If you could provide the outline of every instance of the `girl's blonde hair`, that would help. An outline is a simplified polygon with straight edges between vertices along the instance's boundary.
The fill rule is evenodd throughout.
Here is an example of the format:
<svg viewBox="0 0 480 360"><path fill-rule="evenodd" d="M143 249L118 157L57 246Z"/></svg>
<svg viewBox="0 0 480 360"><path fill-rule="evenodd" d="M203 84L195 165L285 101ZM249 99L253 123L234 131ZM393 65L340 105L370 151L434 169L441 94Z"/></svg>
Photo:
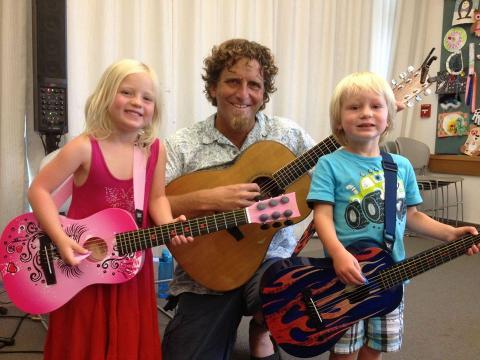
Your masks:
<svg viewBox="0 0 480 360"><path fill-rule="evenodd" d="M86 102L85 111L86 124L84 133L92 136L98 139L104 139L111 135L112 131L112 122L108 110L113 102L121 83L128 75L138 73L145 73L149 75L152 81L154 89L154 111L151 122L146 124L142 131L139 132L137 141L140 146L148 149L155 139L157 135L160 124L160 115L159 111L160 107L158 82L156 73L152 68L139 61L131 59L124 59L110 65L104 72L97 85L94 91L89 97Z"/></svg>
<svg viewBox="0 0 480 360"><path fill-rule="evenodd" d="M381 143L386 135L392 130L394 117L396 113L396 100L392 90L388 83L381 77L374 73L370 72L357 72L349 75L342 79L337 85L334 90L330 105L330 123L333 134L341 145L344 146L348 143L341 125L341 111L344 101L348 98L367 91L375 93L384 96L387 106L388 113L387 118L387 126L385 131L381 134L380 141Z"/></svg>

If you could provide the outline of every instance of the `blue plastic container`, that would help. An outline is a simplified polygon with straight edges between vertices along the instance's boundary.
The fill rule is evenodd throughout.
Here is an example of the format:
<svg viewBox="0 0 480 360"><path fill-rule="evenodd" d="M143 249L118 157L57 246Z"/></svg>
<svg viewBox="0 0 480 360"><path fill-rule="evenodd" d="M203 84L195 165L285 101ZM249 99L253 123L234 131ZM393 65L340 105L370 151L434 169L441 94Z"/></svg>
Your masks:
<svg viewBox="0 0 480 360"><path fill-rule="evenodd" d="M162 254L159 259L158 274L158 289L157 296L160 298L167 298L169 294L168 295L169 289L169 284L173 276L173 259L171 254L167 248L162 249Z"/></svg>

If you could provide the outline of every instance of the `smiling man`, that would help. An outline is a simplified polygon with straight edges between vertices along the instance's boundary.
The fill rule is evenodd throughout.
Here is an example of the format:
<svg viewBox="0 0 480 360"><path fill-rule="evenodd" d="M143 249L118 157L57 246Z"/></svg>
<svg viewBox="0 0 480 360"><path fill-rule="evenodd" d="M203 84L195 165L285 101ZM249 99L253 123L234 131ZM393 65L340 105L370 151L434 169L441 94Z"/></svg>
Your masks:
<svg viewBox="0 0 480 360"><path fill-rule="evenodd" d="M207 99L217 108L217 112L206 119L187 128L182 129L166 140L168 158L166 171L167 183L185 174L204 169L222 169L232 164L247 148L260 141L269 140L278 142L287 147L298 157L315 144L312 138L294 122L287 119L267 116L262 111L275 90L274 79L278 69L269 49L257 43L243 39L231 39L213 48L211 54L204 61L204 79ZM273 259L290 257L297 243L292 227L280 229L273 237L262 265L247 284L237 289L223 293L213 292L194 281L178 266L169 290L178 302L178 307L174 318L168 325L164 335L163 348L164 359L230 359L235 341L237 328L243 315L251 315L250 330L250 350L252 359L278 359L278 354L275 350L263 321L260 311L259 286L260 276ZM260 187L255 183L242 183L215 187L169 197L173 213L184 214L188 217L196 217L251 206L260 194ZM258 167L262 164L250 164Z"/></svg>

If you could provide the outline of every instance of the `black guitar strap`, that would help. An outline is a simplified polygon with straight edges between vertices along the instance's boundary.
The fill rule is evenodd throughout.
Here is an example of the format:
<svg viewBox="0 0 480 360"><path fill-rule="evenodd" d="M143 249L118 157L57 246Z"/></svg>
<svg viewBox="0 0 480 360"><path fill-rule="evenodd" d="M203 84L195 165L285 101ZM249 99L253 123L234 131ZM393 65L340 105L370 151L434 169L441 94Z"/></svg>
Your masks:
<svg viewBox="0 0 480 360"><path fill-rule="evenodd" d="M385 185L384 205L385 209L384 214L384 239L385 249L391 254L395 240L396 213L397 177L397 172L398 168L391 155L383 150L381 151L382 159L382 166L384 170Z"/></svg>

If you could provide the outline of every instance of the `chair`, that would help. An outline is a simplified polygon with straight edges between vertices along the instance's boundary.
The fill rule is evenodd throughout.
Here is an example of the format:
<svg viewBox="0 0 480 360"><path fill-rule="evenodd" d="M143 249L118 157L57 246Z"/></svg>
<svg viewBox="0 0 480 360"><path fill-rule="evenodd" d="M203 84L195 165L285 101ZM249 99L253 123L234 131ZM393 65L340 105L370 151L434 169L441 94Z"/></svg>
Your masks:
<svg viewBox="0 0 480 360"><path fill-rule="evenodd" d="M421 210L434 218L435 220L448 222L450 220L449 209L454 207L455 211L455 225L458 225L458 220L463 221L463 178L459 176L441 175L428 172L428 165L430 154L430 150L428 146L422 142L411 138L403 137L398 137L395 142L396 142L399 154L407 158L411 163L417 176L417 182L424 201ZM454 199L449 198L452 192ZM430 197L428 202L425 200Z"/></svg>
<svg viewBox="0 0 480 360"><path fill-rule="evenodd" d="M397 145L395 141L387 141L380 146L381 150L382 150L389 153L398 154L399 152Z"/></svg>

